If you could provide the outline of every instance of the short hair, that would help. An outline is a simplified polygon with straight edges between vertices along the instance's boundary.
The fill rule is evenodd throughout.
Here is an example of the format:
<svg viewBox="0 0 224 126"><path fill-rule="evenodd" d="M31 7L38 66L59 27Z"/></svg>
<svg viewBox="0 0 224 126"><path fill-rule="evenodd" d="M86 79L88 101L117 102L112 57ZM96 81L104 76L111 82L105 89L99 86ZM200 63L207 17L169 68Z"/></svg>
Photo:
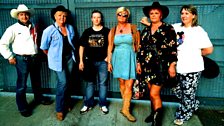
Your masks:
<svg viewBox="0 0 224 126"><path fill-rule="evenodd" d="M196 8L197 7L195 7L192 5L186 5L182 6L182 7L180 11L181 14L182 10L186 10L192 14L196 16L195 17L192 21L192 26L191 24L192 27L200 25L198 23L198 12ZM183 22L182 21L182 26L184 26Z"/></svg>
<svg viewBox="0 0 224 126"><path fill-rule="evenodd" d="M99 13L101 16L101 25L104 26L104 17L101 11L97 10L93 10L91 14L91 19L94 13Z"/></svg>
<svg viewBox="0 0 224 126"><path fill-rule="evenodd" d="M116 12L116 15L121 12L126 11L128 14L128 19L130 16L130 10L128 8L124 7L119 7Z"/></svg>

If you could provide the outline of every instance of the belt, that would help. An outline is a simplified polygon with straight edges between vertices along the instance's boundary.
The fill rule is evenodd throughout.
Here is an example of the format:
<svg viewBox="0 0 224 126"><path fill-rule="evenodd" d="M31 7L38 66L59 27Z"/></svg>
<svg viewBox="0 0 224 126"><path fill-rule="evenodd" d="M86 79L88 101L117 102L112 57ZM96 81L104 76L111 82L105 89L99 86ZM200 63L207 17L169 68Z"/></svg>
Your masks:
<svg viewBox="0 0 224 126"><path fill-rule="evenodd" d="M16 54L16 56L22 57L31 58L36 56L36 54L30 55L24 55Z"/></svg>

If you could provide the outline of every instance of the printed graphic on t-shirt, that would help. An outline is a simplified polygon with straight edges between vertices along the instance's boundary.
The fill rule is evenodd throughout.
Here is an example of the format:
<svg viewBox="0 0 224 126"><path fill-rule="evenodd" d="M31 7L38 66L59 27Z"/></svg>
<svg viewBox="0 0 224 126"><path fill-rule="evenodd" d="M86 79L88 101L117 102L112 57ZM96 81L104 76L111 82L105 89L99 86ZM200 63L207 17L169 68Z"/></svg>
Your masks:
<svg viewBox="0 0 224 126"><path fill-rule="evenodd" d="M101 34L94 34L90 36L89 35L89 40L88 40L90 48L91 47L103 47L104 45L104 36Z"/></svg>

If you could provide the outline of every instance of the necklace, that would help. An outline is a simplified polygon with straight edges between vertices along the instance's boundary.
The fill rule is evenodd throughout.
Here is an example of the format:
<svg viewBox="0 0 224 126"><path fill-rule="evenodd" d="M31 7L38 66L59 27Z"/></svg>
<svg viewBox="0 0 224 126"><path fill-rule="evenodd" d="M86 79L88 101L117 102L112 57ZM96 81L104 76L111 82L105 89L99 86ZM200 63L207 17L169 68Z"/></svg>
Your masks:
<svg viewBox="0 0 224 126"><path fill-rule="evenodd" d="M121 28L120 28L119 32L122 33L124 32L122 31L126 29L125 28L126 24Z"/></svg>

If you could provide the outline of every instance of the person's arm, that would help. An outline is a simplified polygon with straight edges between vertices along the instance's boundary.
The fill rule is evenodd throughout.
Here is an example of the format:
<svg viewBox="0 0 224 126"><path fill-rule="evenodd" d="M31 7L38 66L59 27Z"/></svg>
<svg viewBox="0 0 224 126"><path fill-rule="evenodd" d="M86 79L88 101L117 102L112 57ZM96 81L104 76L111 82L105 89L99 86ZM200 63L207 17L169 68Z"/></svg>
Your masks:
<svg viewBox="0 0 224 126"><path fill-rule="evenodd" d="M168 72L171 78L175 77L176 75L176 62L175 61L171 63L169 67Z"/></svg>
<svg viewBox="0 0 224 126"><path fill-rule="evenodd" d="M136 34L137 34L137 48L136 52L138 52L140 44L140 32L138 30Z"/></svg>
<svg viewBox="0 0 224 126"><path fill-rule="evenodd" d="M0 52L2 56L6 59L8 59L10 65L11 63L12 65L16 64L16 60L13 55L13 53L10 48L10 44L14 41L15 38L12 28L7 28L0 41Z"/></svg>
<svg viewBox="0 0 224 126"><path fill-rule="evenodd" d="M142 17L141 21L140 22L145 25L148 26L151 24L148 20L148 18L146 17Z"/></svg>
<svg viewBox="0 0 224 126"><path fill-rule="evenodd" d="M79 70L83 71L84 67L83 58L84 48L85 47L81 46L79 48L79 56L80 60L79 65Z"/></svg>
<svg viewBox="0 0 224 126"><path fill-rule="evenodd" d="M177 54L177 44L176 33L173 27L173 26L170 27L169 36L170 40L167 40L170 42L170 46L169 59L170 65L168 70L170 77L175 77L176 75L176 70Z"/></svg>
<svg viewBox="0 0 224 126"><path fill-rule="evenodd" d="M138 30L136 34L137 40L136 39L137 43L137 47L136 49L137 55L138 55L140 48L140 33ZM137 63L136 70L138 74L141 74L142 70L141 71L141 66L139 60L138 61L137 59ZM137 58L138 59L138 56Z"/></svg>
<svg viewBox="0 0 224 126"><path fill-rule="evenodd" d="M112 66L111 62L112 54L113 47L113 43L111 39L112 34L111 36L112 32L112 30L110 30L108 37L108 46L107 55L108 69L109 72L112 72Z"/></svg>
<svg viewBox="0 0 224 126"><path fill-rule="evenodd" d="M48 54L48 50L43 50L43 53L47 55Z"/></svg>
<svg viewBox="0 0 224 126"><path fill-rule="evenodd" d="M213 49L213 45L212 47L204 48L201 50L202 56L204 56L208 55L212 53L214 48Z"/></svg>
<svg viewBox="0 0 224 126"><path fill-rule="evenodd" d="M40 49L42 50L44 54L48 55L48 50L50 45L51 39L50 35L51 37L49 29L45 29L43 32L41 39Z"/></svg>

